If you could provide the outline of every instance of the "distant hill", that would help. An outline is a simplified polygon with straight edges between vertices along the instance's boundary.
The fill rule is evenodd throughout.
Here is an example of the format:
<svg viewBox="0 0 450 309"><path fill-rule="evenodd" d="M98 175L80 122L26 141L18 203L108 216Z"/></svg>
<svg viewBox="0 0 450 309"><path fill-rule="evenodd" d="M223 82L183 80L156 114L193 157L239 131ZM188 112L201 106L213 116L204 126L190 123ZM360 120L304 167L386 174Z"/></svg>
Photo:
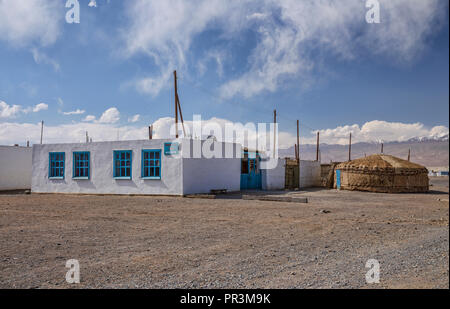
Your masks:
<svg viewBox="0 0 450 309"><path fill-rule="evenodd" d="M401 158L407 159L408 153L408 149L411 149L411 161L428 167L449 166L449 142L447 138L443 140L412 140L405 142L390 142L384 144L384 153ZM322 163L329 163L330 161L341 162L348 160L348 145L338 145L320 144L321 159ZM357 143L352 145L352 159L354 159L381 152L381 144L369 143ZM316 156L316 145L301 145L300 149L301 159L308 160L315 160ZM294 147L287 149L280 149L280 157L295 157L295 152Z"/></svg>

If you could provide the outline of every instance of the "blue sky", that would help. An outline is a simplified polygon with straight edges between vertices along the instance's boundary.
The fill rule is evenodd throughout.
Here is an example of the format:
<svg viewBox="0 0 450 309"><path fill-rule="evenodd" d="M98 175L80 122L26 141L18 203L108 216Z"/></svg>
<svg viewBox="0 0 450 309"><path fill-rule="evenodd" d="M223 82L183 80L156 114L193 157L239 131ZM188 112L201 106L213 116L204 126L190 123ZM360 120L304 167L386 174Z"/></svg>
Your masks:
<svg viewBox="0 0 450 309"><path fill-rule="evenodd" d="M277 108L284 144L291 145L295 134L295 120L300 118L303 143L313 141L313 132L320 129L327 143L343 143L349 132L353 132L357 141L402 140L417 136L434 137L448 134L449 96L449 45L448 2L437 0L408 0L380 1L381 24L368 24L365 20L366 9L364 1L242 1L133 1L96 0L80 0L80 24L68 24L65 20L65 1L51 3L44 0L15 1L0 0L0 144L25 143L26 139L38 142L38 121L45 120L49 142L82 140L84 131L89 130L96 140L115 139L118 131L122 138L133 139L146 138L146 125L155 123L157 135L167 134L167 124L174 113L172 70L178 69L180 98L185 118L191 120L193 114L201 114L203 119L218 118L224 121L241 122L271 122L273 109Z"/></svg>

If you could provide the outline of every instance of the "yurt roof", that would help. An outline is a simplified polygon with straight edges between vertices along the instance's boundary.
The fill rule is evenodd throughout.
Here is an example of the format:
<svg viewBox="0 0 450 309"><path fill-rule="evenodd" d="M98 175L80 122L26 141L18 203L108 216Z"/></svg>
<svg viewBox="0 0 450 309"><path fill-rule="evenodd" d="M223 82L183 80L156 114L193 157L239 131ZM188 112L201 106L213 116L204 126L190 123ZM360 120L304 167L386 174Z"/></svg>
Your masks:
<svg viewBox="0 0 450 309"><path fill-rule="evenodd" d="M339 164L336 169L353 168L383 169L398 169L422 169L427 170L424 166L414 163L389 155L380 154L376 154L370 156Z"/></svg>

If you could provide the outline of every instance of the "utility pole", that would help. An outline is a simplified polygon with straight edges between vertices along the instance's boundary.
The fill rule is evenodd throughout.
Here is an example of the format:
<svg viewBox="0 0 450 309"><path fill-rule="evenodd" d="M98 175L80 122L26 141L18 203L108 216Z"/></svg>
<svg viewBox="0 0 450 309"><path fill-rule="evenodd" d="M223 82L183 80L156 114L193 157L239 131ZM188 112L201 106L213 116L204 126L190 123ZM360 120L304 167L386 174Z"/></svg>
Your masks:
<svg viewBox="0 0 450 309"><path fill-rule="evenodd" d="M174 97L175 101L175 122L176 134L176 138L178 138L179 137L178 132L178 112L177 95L177 73L175 69L174 74L174 89L175 93Z"/></svg>
<svg viewBox="0 0 450 309"><path fill-rule="evenodd" d="M352 133L350 133L349 144L349 156L348 161L351 161L351 155L352 139Z"/></svg>
<svg viewBox="0 0 450 309"><path fill-rule="evenodd" d="M179 136L178 131L178 110L179 112L183 130L184 137L186 137L186 133L182 113L180 102L178 94L177 79L177 73L175 69L174 74L174 81L175 101L175 114L176 134L176 138L180 137Z"/></svg>
<svg viewBox="0 0 450 309"><path fill-rule="evenodd" d="M408 154L408 161L410 161L411 157L411 149L409 149Z"/></svg>
<svg viewBox="0 0 450 309"><path fill-rule="evenodd" d="M384 154L384 143L382 143L381 146L381 154Z"/></svg>
<svg viewBox="0 0 450 309"><path fill-rule="evenodd" d="M317 140L316 155L316 161L319 161L319 149L320 145L319 147L320 143L320 133L318 130L317 135Z"/></svg>
<svg viewBox="0 0 450 309"><path fill-rule="evenodd" d="M299 120L297 120L297 143L296 148L297 146L296 150L297 154L296 160L297 158L297 163L300 163L300 155L299 151L300 137Z"/></svg>
<svg viewBox="0 0 450 309"><path fill-rule="evenodd" d="M43 142L43 133L44 121L42 121L41 124L41 129L40 144L44 143Z"/></svg>
<svg viewBox="0 0 450 309"><path fill-rule="evenodd" d="M153 130L153 125L150 125L149 128L149 139L152 140Z"/></svg>
<svg viewBox="0 0 450 309"><path fill-rule="evenodd" d="M89 140L88 131L86 131L86 143L89 143Z"/></svg>

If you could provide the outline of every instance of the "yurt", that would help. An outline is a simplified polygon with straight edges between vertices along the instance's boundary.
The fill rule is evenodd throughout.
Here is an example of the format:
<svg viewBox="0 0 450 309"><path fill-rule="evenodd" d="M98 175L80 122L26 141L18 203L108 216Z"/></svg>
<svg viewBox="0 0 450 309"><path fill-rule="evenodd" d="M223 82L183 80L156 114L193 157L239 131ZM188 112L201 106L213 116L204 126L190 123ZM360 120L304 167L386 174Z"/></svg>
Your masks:
<svg viewBox="0 0 450 309"><path fill-rule="evenodd" d="M389 193L411 193L428 192L429 186L428 170L422 166L393 156L381 154L377 154L336 165L335 173L334 187L339 189Z"/></svg>

